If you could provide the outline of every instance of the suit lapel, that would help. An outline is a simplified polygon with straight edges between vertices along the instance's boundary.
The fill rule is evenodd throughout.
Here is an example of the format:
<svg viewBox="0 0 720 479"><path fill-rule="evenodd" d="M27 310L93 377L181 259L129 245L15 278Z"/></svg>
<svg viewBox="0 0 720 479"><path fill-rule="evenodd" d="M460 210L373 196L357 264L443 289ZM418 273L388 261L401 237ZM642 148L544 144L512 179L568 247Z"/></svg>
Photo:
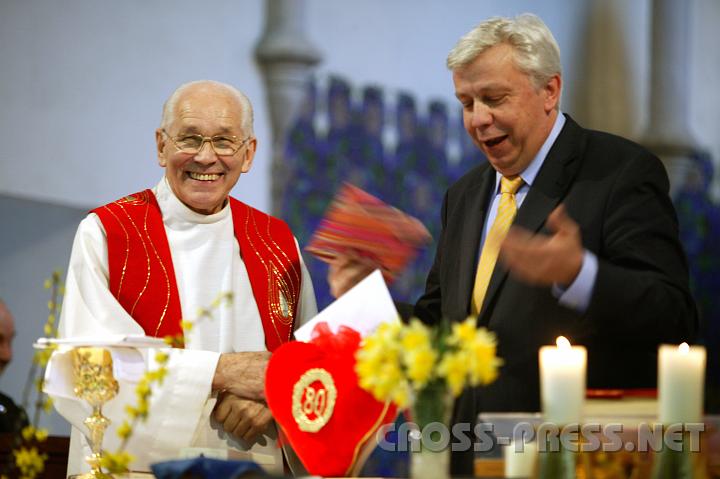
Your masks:
<svg viewBox="0 0 720 479"><path fill-rule="evenodd" d="M519 210L513 224L524 228L532 232L539 232L549 215L565 196L580 166L580 159L585 137L581 128L566 114L566 122L560 134L551 148L545 160ZM488 311L506 278L509 271L498 261L492 275L484 301L480 316L480 323L486 325L489 321Z"/></svg>
<svg viewBox="0 0 720 479"><path fill-rule="evenodd" d="M495 184L495 170L488 166L481 174L477 183L465 191L462 200L464 208L461 218L462 224L462 231L460 235L460 248L455 254L460 255L459 268L456 275L458 283L456 290L459 295L457 304L465 307L464 315L468 314L470 301L475 277L482 227L489 203L490 193Z"/></svg>

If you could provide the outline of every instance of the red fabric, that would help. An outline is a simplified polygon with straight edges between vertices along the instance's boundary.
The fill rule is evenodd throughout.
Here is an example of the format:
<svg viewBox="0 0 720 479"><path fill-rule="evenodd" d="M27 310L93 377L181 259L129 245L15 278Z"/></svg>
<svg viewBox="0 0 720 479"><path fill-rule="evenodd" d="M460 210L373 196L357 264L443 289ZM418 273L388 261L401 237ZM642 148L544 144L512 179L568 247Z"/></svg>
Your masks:
<svg viewBox="0 0 720 479"><path fill-rule="evenodd" d="M230 198L234 229L240 248L240 252L246 267L253 292L262 320L267 351L275 351L280 345L289 341L294 330L294 325L301 288L301 269L299 256L294 237L286 223L278 219L263 213L237 200ZM287 317L283 315L280 296L284 297L288 306Z"/></svg>
<svg viewBox="0 0 720 479"><path fill-rule="evenodd" d="M283 345L272 356L269 362L266 375L266 398L273 415L309 473L324 476L346 476L354 466L361 448L370 441L375 441L375 433L379 427L393 421L397 413L396 406L379 402L369 393L359 387L355 367L355 355L361 340L359 333L349 328L342 327L337 334L332 334L324 322L316 327L313 338L310 343L294 342ZM293 410L293 391L305 373L318 367L326 371L332 378L337 394L332 414L322 428L315 432L301 430Z"/></svg>
<svg viewBox="0 0 720 479"><path fill-rule="evenodd" d="M110 291L128 313L140 324L147 335L160 337L171 336L182 338L182 314L174 269L160 209L154 194L148 189L91 211L100 218L107 236ZM283 343L289 341L293 328L300 294L301 280L300 260L292 233L285 223L230 197L234 230L248 274L263 326L268 351L273 351ZM283 313L280 299L281 291L287 305L287 318Z"/></svg>
<svg viewBox="0 0 720 479"><path fill-rule="evenodd" d="M140 324L147 335L156 337L175 336L183 337L180 323L182 315L171 255L162 220L162 215L153 192L148 189L91 211L99 216L106 233L108 250L110 291L126 311Z"/></svg>

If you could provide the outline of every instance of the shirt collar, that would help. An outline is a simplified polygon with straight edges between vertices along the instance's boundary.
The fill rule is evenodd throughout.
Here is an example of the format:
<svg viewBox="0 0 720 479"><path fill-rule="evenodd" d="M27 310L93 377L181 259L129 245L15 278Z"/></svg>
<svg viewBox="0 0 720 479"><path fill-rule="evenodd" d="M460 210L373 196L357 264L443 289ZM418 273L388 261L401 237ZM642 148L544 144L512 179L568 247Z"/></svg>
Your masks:
<svg viewBox="0 0 720 479"><path fill-rule="evenodd" d="M520 175L524 182L528 187L531 186L547 156L550 149L559 135L566 121L565 116L560 111L547 138L532 161ZM500 183L502 176L499 172L496 172L496 187L495 191L499 192Z"/></svg>
<svg viewBox="0 0 720 479"><path fill-rule="evenodd" d="M185 225L217 223L226 219L231 215L229 200L219 212L209 215L200 214L190 209L177 198L169 184L165 175L163 177L153 190L163 215L163 221L174 226Z"/></svg>

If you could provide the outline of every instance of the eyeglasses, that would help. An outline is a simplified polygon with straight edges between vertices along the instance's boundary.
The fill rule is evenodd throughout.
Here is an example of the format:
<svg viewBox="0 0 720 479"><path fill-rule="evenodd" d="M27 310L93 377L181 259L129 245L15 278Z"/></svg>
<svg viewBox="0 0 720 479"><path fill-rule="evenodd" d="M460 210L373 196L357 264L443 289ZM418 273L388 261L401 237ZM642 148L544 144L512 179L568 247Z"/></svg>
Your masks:
<svg viewBox="0 0 720 479"><path fill-rule="evenodd" d="M209 142L217 156L229 156L233 155L253 137L251 135L241 140L238 137L229 135L217 135L212 137L208 137L197 134L181 135L173 137L168 134L164 129L160 130L168 137L179 151L188 154L198 154L204 146L205 142Z"/></svg>

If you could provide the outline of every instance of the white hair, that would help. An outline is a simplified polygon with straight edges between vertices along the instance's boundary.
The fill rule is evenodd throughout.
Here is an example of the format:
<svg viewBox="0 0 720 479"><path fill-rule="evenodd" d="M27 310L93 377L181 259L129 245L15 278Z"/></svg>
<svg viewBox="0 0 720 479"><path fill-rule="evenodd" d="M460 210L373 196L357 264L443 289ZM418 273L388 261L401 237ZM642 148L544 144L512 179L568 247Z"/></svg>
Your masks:
<svg viewBox="0 0 720 479"><path fill-rule="evenodd" d="M455 70L469 64L480 54L492 47L501 44L506 44L512 46L514 53L514 61L517 68L529 75L536 88L541 88L555 75L561 75L560 51L557 43L551 32L542 20L535 15L526 13L513 18L495 17L481 23L474 28L460 39L448 55L447 64L448 69Z"/></svg>
<svg viewBox="0 0 720 479"><path fill-rule="evenodd" d="M232 85L212 80L198 80L182 84L173 92L164 104L163 109L160 127L164 129L168 127L174 120L177 103L184 92L193 87L204 87L208 89L219 89L227 92L236 99L243 113L240 122L243 132L247 135L254 136L253 119L253 110L252 105L246 95Z"/></svg>

